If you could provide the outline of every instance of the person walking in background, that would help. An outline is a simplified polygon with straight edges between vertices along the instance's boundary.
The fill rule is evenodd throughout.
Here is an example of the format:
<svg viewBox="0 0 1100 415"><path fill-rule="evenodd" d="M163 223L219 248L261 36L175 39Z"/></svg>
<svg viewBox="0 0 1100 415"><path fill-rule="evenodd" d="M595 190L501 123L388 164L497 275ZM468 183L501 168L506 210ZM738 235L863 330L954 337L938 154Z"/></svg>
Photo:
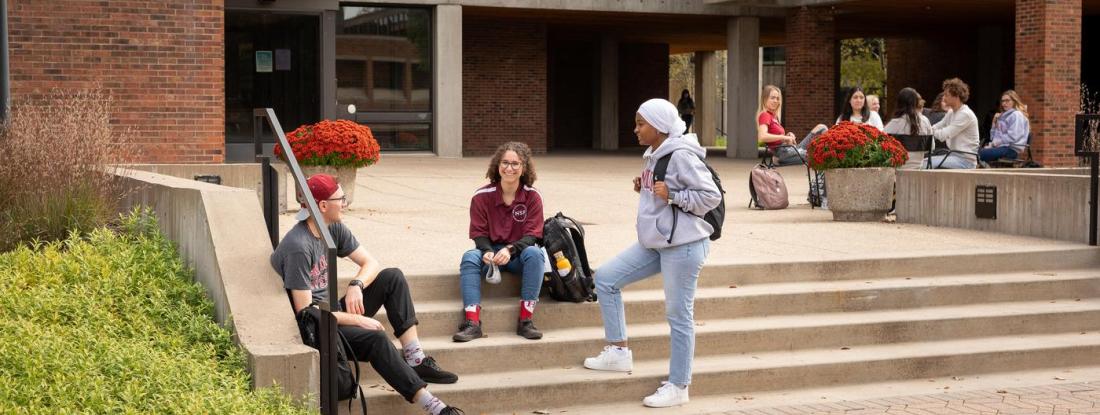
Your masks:
<svg viewBox="0 0 1100 415"><path fill-rule="evenodd" d="M641 176L634 178L634 190L640 194L636 227L638 241L599 268L594 276L607 344L598 356L584 359L584 365L587 369L626 372L632 370L632 353L627 344L626 322L621 290L630 284L661 273L664 287L666 316L671 330L669 377L653 394L643 399L643 404L650 407L669 407L688 403L695 342L693 311L698 275L709 252L709 237L714 230L703 218L704 214L719 205L722 197L704 161L706 151L690 138L682 136L684 124L677 115L677 108L664 99L652 99L642 104L636 114L634 131L640 144L648 147L644 154ZM659 158L670 156L664 181L654 181L654 171Z"/></svg>
<svg viewBox="0 0 1100 415"><path fill-rule="evenodd" d="M690 95L690 93L687 89L683 89L677 107L680 117L685 122L685 127L683 133L685 134L689 132L693 122L693 117L695 106L694 102Z"/></svg>
<svg viewBox="0 0 1100 415"><path fill-rule="evenodd" d="M979 151L979 158L986 162L1001 159L1016 159L1026 147L1030 131L1029 118L1025 106L1021 101L1017 93L1013 90L1007 90L1002 95L1000 102L1002 111L994 116L993 125L990 131L991 141L988 146Z"/></svg>
<svg viewBox="0 0 1100 415"><path fill-rule="evenodd" d="M532 186L537 178L530 149L525 143L508 142L499 146L490 161L486 175L490 182L476 190L470 204L470 217L469 236L476 246L463 255L460 264L460 281L465 318L457 333L453 337L454 342L465 342L485 336L481 327L481 281L484 274L488 280L499 280L499 269L507 270L522 277L520 307L516 333L526 339L537 340L543 336L533 323L533 315L543 281L544 253L537 244L542 239L543 221L543 205L540 193Z"/></svg>

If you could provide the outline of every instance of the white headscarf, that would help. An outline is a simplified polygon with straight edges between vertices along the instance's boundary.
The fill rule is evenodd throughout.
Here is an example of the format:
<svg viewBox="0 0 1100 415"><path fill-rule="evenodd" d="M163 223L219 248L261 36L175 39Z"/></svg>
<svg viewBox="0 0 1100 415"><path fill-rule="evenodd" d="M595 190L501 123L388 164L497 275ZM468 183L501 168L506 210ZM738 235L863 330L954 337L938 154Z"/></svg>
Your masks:
<svg viewBox="0 0 1100 415"><path fill-rule="evenodd" d="M660 132L666 134L669 139L676 138L682 136L686 128L685 122L680 118L678 110L676 106L670 102L664 99L655 98L647 101L642 104L637 111L646 121Z"/></svg>

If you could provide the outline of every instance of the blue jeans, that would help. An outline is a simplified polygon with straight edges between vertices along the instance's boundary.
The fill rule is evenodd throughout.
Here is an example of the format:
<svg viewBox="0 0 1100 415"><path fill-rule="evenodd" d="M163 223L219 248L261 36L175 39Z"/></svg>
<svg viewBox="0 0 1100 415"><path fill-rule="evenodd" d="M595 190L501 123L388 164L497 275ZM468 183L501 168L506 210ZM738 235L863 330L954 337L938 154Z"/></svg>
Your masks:
<svg viewBox="0 0 1100 415"><path fill-rule="evenodd" d="M993 161L1004 158L1013 160L1018 157L1017 151L1008 146L998 147L984 148L979 150L979 156L981 160L986 162Z"/></svg>
<svg viewBox="0 0 1100 415"><path fill-rule="evenodd" d="M625 313L621 292L622 288L632 283L656 275L659 271L662 275L665 295L665 313L671 330L670 343L670 382L682 386L690 384L695 340L693 315L694 299L699 273L709 251L709 239L705 238L697 241L661 249L647 249L636 243L599 268L595 276L595 283L604 324L606 341L611 342L627 341Z"/></svg>
<svg viewBox="0 0 1100 415"><path fill-rule="evenodd" d="M533 245L526 248L518 255L512 257L508 264L500 268L511 273L522 276L521 291L521 299L533 301L538 299L543 280L544 255L538 246ZM488 266L482 262L482 252L476 249L468 250L463 256L460 265L460 281L464 307L481 303L481 285L484 274ZM495 253L506 245L492 245Z"/></svg>

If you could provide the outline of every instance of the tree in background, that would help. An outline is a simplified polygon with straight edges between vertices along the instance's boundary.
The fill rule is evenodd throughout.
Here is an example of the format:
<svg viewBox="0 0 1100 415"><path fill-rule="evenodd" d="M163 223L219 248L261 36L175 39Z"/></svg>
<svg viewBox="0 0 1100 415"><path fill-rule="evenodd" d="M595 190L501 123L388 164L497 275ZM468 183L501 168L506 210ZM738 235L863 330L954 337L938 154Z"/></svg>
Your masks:
<svg viewBox="0 0 1100 415"><path fill-rule="evenodd" d="M854 38L841 40L840 55L841 63L840 84L841 90L859 86L868 94L878 95L884 106L888 101L886 97L886 72L887 58L884 38Z"/></svg>

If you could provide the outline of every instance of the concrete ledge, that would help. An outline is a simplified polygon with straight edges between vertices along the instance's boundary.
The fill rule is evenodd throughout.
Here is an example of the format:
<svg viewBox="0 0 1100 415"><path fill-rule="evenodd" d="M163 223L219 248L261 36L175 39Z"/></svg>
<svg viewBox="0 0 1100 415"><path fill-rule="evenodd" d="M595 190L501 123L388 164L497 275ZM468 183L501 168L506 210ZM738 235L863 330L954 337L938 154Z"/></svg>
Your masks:
<svg viewBox="0 0 1100 415"><path fill-rule="evenodd" d="M1088 239L1089 179L1084 168L1064 169L1010 169L956 170L899 170L897 185L897 222L971 229L1086 243ZM975 214L975 187L979 185L995 186L997 190L997 219L977 218Z"/></svg>
<svg viewBox="0 0 1100 415"><path fill-rule="evenodd" d="M216 317L220 324L231 329L237 342L246 353L253 387L267 387L277 384L287 393L310 407L316 408L319 384L318 354L315 350L302 344L288 299L279 278L268 262L272 249L264 225L261 208L253 191L211 184L141 171L120 171L119 175L129 193L122 205L126 210L136 206L148 206L155 212L161 229L176 245L182 257L194 271L195 279L205 287L207 294L214 302Z"/></svg>
<svg viewBox="0 0 1100 415"><path fill-rule="evenodd" d="M233 164L136 164L124 165L128 168L171 176L193 181L196 175L216 175L220 177L224 186L248 189L255 191L257 199L262 204L262 182L259 163L237 163ZM287 211L287 188L285 180L292 180L284 163L278 160L272 160L272 164L278 172L277 177L284 181L278 186L279 192L278 198L279 212L283 213Z"/></svg>

